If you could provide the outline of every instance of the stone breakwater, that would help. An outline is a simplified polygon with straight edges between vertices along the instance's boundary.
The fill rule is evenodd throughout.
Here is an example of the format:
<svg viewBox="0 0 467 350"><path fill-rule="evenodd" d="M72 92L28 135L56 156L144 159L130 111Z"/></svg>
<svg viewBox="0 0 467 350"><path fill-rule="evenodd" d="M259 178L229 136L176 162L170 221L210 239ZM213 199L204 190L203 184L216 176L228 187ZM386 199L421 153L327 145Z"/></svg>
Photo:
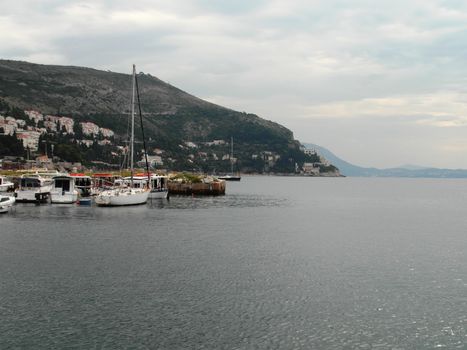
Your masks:
<svg viewBox="0 0 467 350"><path fill-rule="evenodd" d="M185 183L169 181L168 185L168 189L170 194L183 195L224 195L225 193L226 185L225 181L214 181L207 183Z"/></svg>

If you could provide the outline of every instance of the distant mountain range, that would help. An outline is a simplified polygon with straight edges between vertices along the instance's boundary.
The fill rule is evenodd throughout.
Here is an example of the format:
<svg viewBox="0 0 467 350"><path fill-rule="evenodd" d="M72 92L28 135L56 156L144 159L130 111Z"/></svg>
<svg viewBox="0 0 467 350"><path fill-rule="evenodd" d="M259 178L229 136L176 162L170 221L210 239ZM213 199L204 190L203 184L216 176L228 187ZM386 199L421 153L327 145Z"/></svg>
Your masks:
<svg viewBox="0 0 467 350"><path fill-rule="evenodd" d="M361 167L350 163L340 158L329 150L321 146L310 143L303 143L304 146L309 149L314 149L321 155L327 159L340 170L341 174L345 176L364 177L397 177L426 178L467 178L467 169L445 169L425 167L416 165L405 165L395 168L387 168L385 169Z"/></svg>

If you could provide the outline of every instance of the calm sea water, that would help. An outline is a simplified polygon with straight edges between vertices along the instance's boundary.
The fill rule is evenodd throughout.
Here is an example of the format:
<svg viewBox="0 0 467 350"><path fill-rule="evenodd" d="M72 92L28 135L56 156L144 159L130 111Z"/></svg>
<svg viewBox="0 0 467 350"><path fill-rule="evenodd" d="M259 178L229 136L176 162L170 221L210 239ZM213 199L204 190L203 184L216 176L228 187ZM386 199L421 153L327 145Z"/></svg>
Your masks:
<svg viewBox="0 0 467 350"><path fill-rule="evenodd" d="M376 349L402 349L467 348L467 180L258 177L244 177L240 183L228 183L227 196L212 198L172 197L169 202L157 201L139 207L109 208L18 204L12 213L0 216L0 349Z"/></svg>

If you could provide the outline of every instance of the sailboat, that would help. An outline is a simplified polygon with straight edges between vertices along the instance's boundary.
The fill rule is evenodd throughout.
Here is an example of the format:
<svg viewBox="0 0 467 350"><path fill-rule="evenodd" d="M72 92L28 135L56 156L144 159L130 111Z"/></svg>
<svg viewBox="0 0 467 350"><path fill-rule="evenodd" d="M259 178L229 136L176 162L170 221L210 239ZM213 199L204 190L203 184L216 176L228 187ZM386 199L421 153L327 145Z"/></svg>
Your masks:
<svg viewBox="0 0 467 350"><path fill-rule="evenodd" d="M145 204L147 202L150 191L148 187L142 188L134 188L133 184L134 166L133 168L134 150L134 133L135 111L135 90L137 86L135 65L133 65L132 80L131 116L131 132L130 147L131 151L130 156L130 168L131 174L129 187L121 187L105 190L98 194L95 199L96 204L100 206L121 206ZM138 104L139 102L139 94L138 96Z"/></svg>
<svg viewBox="0 0 467 350"><path fill-rule="evenodd" d="M241 180L241 176L237 175L234 175L233 168L234 161L233 154L233 137L231 137L231 152L230 157L231 169L231 173L227 175L217 177L220 179L228 181L239 181Z"/></svg>

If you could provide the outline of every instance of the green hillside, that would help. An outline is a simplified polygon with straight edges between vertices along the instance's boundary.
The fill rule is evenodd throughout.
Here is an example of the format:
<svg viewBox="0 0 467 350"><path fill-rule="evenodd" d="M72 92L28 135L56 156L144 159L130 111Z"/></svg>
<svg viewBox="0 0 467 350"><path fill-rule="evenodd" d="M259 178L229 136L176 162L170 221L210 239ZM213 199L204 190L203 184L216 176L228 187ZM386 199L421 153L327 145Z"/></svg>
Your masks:
<svg viewBox="0 0 467 350"><path fill-rule="evenodd" d="M218 157L229 153L229 140L232 135L235 140L235 155L238 159L236 166L236 170L256 172L270 171L277 172L294 172L296 164L314 160L300 151L299 143L293 139L292 132L279 124L260 118L256 115L238 112L204 101L164 82L149 74L139 73L138 77L146 137L150 150L157 148L164 150L164 157L172 159L171 168L180 170L188 168L205 171L228 171L231 163L227 160L222 161ZM16 61L0 60L0 97L11 106L24 110L31 109L47 114L72 117L76 121L90 121L116 132L115 144L121 144L127 132L128 119L131 91L131 75L71 66L42 65ZM220 146L203 146L214 140L226 140L227 144ZM198 146L197 150L182 148L183 142L195 142ZM137 127L137 138L141 139L140 128ZM267 159L271 153L275 156L273 161ZM208 155L199 158L199 153ZM99 156L104 156L104 151ZM91 160L85 156L85 160Z"/></svg>

